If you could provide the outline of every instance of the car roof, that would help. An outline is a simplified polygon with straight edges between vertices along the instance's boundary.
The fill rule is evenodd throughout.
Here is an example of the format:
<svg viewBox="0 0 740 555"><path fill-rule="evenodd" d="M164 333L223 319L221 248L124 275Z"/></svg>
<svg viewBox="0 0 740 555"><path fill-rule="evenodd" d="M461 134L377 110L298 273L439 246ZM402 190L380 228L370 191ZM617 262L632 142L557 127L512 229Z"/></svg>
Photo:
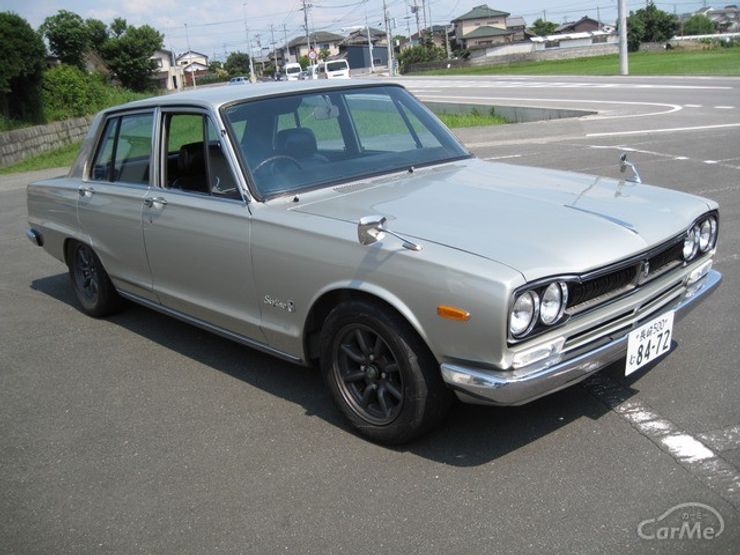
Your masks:
<svg viewBox="0 0 740 555"><path fill-rule="evenodd" d="M292 93L372 86L401 86L396 83L372 80L352 80L351 83L326 80L291 81L261 82L252 87L244 88L236 88L223 85L212 87L203 87L135 101L110 108L105 112L165 106L192 105L201 107L216 108L229 103Z"/></svg>

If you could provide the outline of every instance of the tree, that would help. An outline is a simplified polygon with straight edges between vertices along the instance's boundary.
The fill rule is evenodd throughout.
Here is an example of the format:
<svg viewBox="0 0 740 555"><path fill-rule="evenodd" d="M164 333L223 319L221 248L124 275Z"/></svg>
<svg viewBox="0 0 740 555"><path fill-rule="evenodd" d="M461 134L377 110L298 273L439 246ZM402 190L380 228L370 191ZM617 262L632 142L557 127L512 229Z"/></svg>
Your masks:
<svg viewBox="0 0 740 555"><path fill-rule="evenodd" d="M445 50L432 44L422 44L405 49L398 55L398 61L403 71L406 71L407 66L412 64L436 61L446 59L446 55Z"/></svg>
<svg viewBox="0 0 740 555"><path fill-rule="evenodd" d="M539 36L543 36L553 34L556 28L557 28L557 24L553 22L543 20L542 18L537 18L533 23L530 29L530 31Z"/></svg>
<svg viewBox="0 0 740 555"><path fill-rule="evenodd" d="M321 49L318 55L318 58L323 61L325 61L330 55L330 51L327 49Z"/></svg>
<svg viewBox="0 0 740 555"><path fill-rule="evenodd" d="M230 53L225 62L223 67L230 75L234 76L248 74L250 73L249 54L237 51L236 51Z"/></svg>
<svg viewBox="0 0 740 555"><path fill-rule="evenodd" d="M298 59L298 63L300 64L302 70L304 70L311 65L311 63L310 59L306 56L302 56Z"/></svg>
<svg viewBox="0 0 740 555"><path fill-rule="evenodd" d="M101 51L103 45L108 38L108 30L106 24L98 19L90 18L85 21L88 33L88 44L91 49L98 52Z"/></svg>
<svg viewBox="0 0 740 555"><path fill-rule="evenodd" d="M0 42L5 50L5 57L0 67L0 112L7 117L28 120L38 120L41 115L39 99L41 81L45 60L45 47L41 36L29 24L26 20L16 14L8 12L0 12Z"/></svg>
<svg viewBox="0 0 740 555"><path fill-rule="evenodd" d="M151 58L156 50L162 48L163 35L147 24L139 27L128 26L125 20L117 18L111 26L112 35L104 43L101 50L101 55L110 69L125 87L135 90L144 90L151 87L151 77L156 65Z"/></svg>
<svg viewBox="0 0 740 555"><path fill-rule="evenodd" d="M715 30L712 21L704 15L700 14L695 14L688 19L683 25L683 34L688 35L699 35L714 34Z"/></svg>
<svg viewBox="0 0 740 555"><path fill-rule="evenodd" d="M58 57L62 63L84 68L84 55L89 46L89 29L81 17L75 13L65 10L59 10L57 14L46 18L40 28L40 32L47 38L52 53Z"/></svg>
<svg viewBox="0 0 740 555"><path fill-rule="evenodd" d="M652 0L645 7L630 14L627 21L628 27L628 46L631 51L637 51L641 42L663 42L668 40L675 35L679 27L678 19L675 16L657 8Z"/></svg>

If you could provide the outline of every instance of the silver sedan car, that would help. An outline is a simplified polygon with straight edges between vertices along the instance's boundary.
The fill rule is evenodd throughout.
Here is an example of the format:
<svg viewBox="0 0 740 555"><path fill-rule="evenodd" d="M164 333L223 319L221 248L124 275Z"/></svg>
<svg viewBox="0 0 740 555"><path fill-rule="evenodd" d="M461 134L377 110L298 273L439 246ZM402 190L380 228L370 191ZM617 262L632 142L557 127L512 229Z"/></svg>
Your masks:
<svg viewBox="0 0 740 555"><path fill-rule="evenodd" d="M671 351L679 319L718 286L722 276L712 269L719 227L718 205L707 199L642 184L629 172L624 180L483 161L475 158L426 107L400 86L379 82L308 81L266 84L256 88L220 87L148 99L105 110L96 117L69 176L35 183L28 186L29 239L66 264L82 311L103 318L133 301L299 365L319 365L333 401L359 434L381 443L402 443L418 436L440 421L455 397L470 403L520 405L575 383L619 360L629 374Z"/></svg>

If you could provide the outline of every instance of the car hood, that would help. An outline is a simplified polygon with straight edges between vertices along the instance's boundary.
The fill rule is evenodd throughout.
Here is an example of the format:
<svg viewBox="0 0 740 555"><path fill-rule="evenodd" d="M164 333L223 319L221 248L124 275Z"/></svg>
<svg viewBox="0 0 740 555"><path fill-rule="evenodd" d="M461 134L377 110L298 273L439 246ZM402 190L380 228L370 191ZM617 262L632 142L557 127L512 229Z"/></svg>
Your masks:
<svg viewBox="0 0 740 555"><path fill-rule="evenodd" d="M371 181L335 187L331 196L306 202L292 208L304 213L356 223L362 216L377 215L388 217L387 228L421 242L429 241L464 251L505 264L519 271L529 280L556 274L585 272L639 253L678 234L710 207L699 197L666 189L589 175L470 159Z"/></svg>

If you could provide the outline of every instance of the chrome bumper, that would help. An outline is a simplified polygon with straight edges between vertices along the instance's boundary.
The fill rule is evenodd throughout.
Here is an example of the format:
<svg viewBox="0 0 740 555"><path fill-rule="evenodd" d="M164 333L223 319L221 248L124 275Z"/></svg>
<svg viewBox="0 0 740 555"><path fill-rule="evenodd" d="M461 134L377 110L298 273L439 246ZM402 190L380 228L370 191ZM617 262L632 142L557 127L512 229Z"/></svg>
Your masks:
<svg viewBox="0 0 740 555"><path fill-rule="evenodd" d="M40 233L36 230L32 228L27 228L25 232L26 237L36 246L43 246L43 239Z"/></svg>
<svg viewBox="0 0 740 555"><path fill-rule="evenodd" d="M594 349L549 366L502 371L472 368L452 363L442 363L441 368L443 378L448 385L455 390L463 401L486 404L503 405L521 405L574 384L625 356L627 351L627 332ZM645 320L647 321L671 310L675 311L677 320L684 316L718 287L722 279L720 272L710 270L706 275L688 288L679 298ZM637 327L643 322L637 322L633 327Z"/></svg>

